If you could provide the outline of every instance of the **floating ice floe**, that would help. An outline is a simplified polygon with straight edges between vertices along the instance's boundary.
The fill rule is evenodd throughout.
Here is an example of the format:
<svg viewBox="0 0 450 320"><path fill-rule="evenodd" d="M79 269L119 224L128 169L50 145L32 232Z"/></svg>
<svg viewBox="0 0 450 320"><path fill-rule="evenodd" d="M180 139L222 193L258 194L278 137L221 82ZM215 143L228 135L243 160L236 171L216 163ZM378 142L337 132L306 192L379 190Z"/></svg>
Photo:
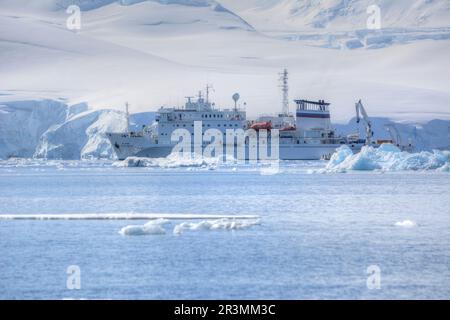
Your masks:
<svg viewBox="0 0 450 320"><path fill-rule="evenodd" d="M395 223L395 226L399 227L410 228L415 227L417 226L416 222L409 220L403 220L405 221L400 221Z"/></svg>
<svg viewBox="0 0 450 320"><path fill-rule="evenodd" d="M364 146L359 153L354 154L348 146L340 146L332 156L325 169L319 172L345 172L348 170L363 170L370 171L374 170L391 171L414 170L414 171L423 170L428 170L449 171L450 155L450 151L440 151L436 150L429 152L424 151L419 153L413 153L403 152L398 148L391 144L384 144L377 148L370 146Z"/></svg>
<svg viewBox="0 0 450 320"><path fill-rule="evenodd" d="M252 226L260 224L260 220L258 219L247 220L243 219L234 219L222 218L224 219L210 220L205 220L195 223L184 222L175 226L173 232L175 234L180 234L188 230L239 230L248 228ZM158 219L149 222L143 225L130 225L122 228L119 232L119 234L129 236L154 235L162 235L166 234L165 225L170 224L170 221L165 219Z"/></svg>
<svg viewBox="0 0 450 320"><path fill-rule="evenodd" d="M165 158L157 158L135 157L129 157L123 161L113 163L113 165L117 167L141 167L164 168L174 168L193 167L209 169L215 169L219 163L219 158L193 157L183 157L177 154L172 154Z"/></svg>
<svg viewBox="0 0 450 320"><path fill-rule="evenodd" d="M6 160L0 160L0 168L34 168L51 169L64 170L74 168L84 169L99 168L109 168L113 162L109 160L89 160L85 159L81 160L61 160L51 159L29 158L10 158Z"/></svg>
<svg viewBox="0 0 450 320"><path fill-rule="evenodd" d="M189 223L187 222L176 225L173 230L174 234L180 234L188 230L239 230L248 228L255 225L260 225L260 219L250 220L224 219L218 219L216 220L207 220L195 223Z"/></svg>
<svg viewBox="0 0 450 320"><path fill-rule="evenodd" d="M212 219L247 219L254 220L260 217L257 215L226 215L204 214L169 213L71 213L69 214L0 214L0 220L68 220L152 220L152 221L160 219L167 220L189 220Z"/></svg>
<svg viewBox="0 0 450 320"><path fill-rule="evenodd" d="M119 232L122 235L132 236L145 235L162 235L166 234L166 231L163 226L169 223L169 221L164 219L158 219L149 222L143 225L130 225L122 228Z"/></svg>

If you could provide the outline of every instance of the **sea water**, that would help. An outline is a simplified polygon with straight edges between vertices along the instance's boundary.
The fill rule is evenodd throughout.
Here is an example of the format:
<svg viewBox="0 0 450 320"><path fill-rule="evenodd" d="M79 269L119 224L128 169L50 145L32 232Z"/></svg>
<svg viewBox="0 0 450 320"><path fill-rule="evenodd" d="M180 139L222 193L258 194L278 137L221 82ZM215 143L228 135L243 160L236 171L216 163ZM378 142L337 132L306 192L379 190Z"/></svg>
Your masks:
<svg viewBox="0 0 450 320"><path fill-rule="evenodd" d="M327 162L281 162L279 173L266 175L256 165L197 165L132 168L109 162L12 160L0 162L0 215L11 215L11 220L0 219L0 299L302 299L450 299L450 173L441 171L350 171L336 173L326 172ZM94 220L17 220L13 218L25 214L38 216L43 215L98 214L101 218ZM107 219L110 213L123 214L176 214L181 219L147 220L129 220ZM251 220L232 219L244 215L259 216ZM78 289L70 285L73 276L77 276ZM123 230L145 230L149 232L137 232Z"/></svg>

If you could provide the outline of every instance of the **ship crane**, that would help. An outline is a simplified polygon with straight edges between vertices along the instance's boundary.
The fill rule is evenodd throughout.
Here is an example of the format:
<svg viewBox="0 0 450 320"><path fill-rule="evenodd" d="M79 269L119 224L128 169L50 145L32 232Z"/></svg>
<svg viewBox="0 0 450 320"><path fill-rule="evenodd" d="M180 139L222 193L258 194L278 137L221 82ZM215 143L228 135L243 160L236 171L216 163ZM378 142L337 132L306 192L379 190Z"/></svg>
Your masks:
<svg viewBox="0 0 450 320"><path fill-rule="evenodd" d="M356 106L356 123L360 123L361 119L361 115L365 123L366 129L366 145L370 145L371 144L374 133L372 129L372 124L364 107L361 100L359 100L357 104L356 102L355 108Z"/></svg>
<svg viewBox="0 0 450 320"><path fill-rule="evenodd" d="M386 124L384 127L389 133L394 144L399 147L402 145L401 137L395 125L393 124Z"/></svg>
<svg viewBox="0 0 450 320"><path fill-rule="evenodd" d="M386 124L384 127L389 133L394 144L398 147L403 151L411 152L415 150L414 149L413 143L409 137L408 141L408 145L404 145L399 132L395 124Z"/></svg>

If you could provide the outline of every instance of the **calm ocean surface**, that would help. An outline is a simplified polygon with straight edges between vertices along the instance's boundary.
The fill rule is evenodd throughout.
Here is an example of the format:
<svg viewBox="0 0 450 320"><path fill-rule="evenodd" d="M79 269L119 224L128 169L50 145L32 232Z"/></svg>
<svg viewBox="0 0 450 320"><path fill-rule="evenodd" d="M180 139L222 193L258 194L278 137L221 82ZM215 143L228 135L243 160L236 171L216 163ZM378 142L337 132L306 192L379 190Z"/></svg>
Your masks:
<svg viewBox="0 0 450 320"><path fill-rule="evenodd" d="M149 221L82 220L78 221L0 220L0 299L64 299L68 298L107 299L399 299L407 298L450 299L450 174L434 172L403 172L393 173L363 172L332 174L311 173L312 169L323 167L324 162L297 162L283 163L279 175L262 175L258 169L246 166L217 168L200 167L158 168L117 168L108 163L53 162L45 165L39 163L0 166L0 215L86 213L173 213L242 215L255 214L261 217L260 224L239 230L188 230L179 235L173 233L174 226L187 220L169 222L164 235L122 236L119 231L127 225L142 225ZM67 289L67 268L72 265L80 266L80 290ZM369 265L380 269L380 289L370 290L367 285Z"/></svg>

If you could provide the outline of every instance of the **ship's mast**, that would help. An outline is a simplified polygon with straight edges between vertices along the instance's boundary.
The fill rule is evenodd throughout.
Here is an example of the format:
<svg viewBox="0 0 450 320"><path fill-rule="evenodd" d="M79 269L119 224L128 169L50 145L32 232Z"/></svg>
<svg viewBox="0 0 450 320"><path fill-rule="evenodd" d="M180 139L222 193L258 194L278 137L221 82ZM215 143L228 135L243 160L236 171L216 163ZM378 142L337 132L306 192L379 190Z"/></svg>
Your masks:
<svg viewBox="0 0 450 320"><path fill-rule="evenodd" d="M126 133L129 133L129 126L130 128L129 119L129 104L127 101L125 105L126 109Z"/></svg>
<svg viewBox="0 0 450 320"><path fill-rule="evenodd" d="M282 90L283 97L282 98L282 115L287 116L289 115L289 94L288 77L288 73L287 69L284 69L282 73L280 73L280 80L281 84L280 86Z"/></svg>
<svg viewBox="0 0 450 320"><path fill-rule="evenodd" d="M206 86L206 103L209 103L209 97L210 89L213 89L212 85L208 84Z"/></svg>

